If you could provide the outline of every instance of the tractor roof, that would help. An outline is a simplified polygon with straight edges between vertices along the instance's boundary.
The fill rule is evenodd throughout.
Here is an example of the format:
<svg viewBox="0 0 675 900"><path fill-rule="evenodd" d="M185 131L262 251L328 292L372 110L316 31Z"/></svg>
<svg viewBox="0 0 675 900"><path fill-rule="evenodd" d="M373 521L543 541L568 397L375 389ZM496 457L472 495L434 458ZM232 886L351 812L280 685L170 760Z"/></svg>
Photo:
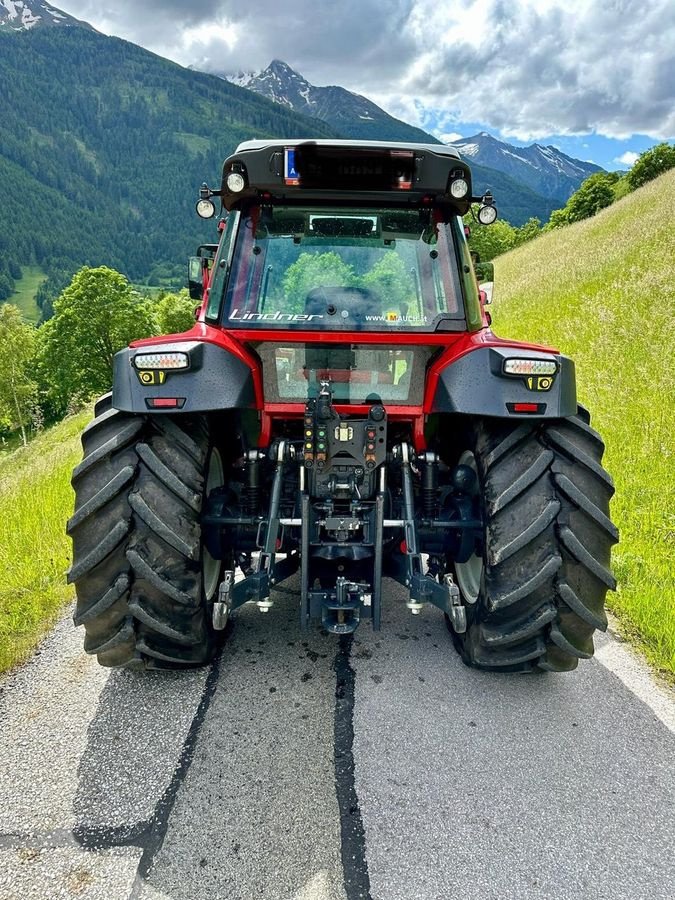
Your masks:
<svg viewBox="0 0 675 900"><path fill-rule="evenodd" d="M467 213L472 197L470 169L454 148L438 144L398 143L374 141L269 139L243 142L224 163L220 195L227 210L237 207L244 201L274 203L300 203L317 202L374 205L386 204L406 207L441 204L453 206L460 215ZM459 179L465 180L467 189L461 197L450 194L450 183Z"/></svg>
<svg viewBox="0 0 675 900"><path fill-rule="evenodd" d="M394 142L363 140L342 140L322 139L310 141L301 139L281 140L277 139L248 140L239 144L234 154L270 148L275 149L280 146L289 148L309 144L319 147L339 147L357 149L363 148L368 149L399 150L419 152L433 152L440 155L460 159L460 155L456 148L441 144L429 144L413 142Z"/></svg>

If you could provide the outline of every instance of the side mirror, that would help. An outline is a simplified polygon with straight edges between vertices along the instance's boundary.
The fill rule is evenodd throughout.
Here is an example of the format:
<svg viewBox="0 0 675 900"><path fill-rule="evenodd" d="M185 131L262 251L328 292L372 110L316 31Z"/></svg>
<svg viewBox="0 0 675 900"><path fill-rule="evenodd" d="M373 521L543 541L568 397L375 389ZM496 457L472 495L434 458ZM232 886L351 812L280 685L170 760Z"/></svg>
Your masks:
<svg viewBox="0 0 675 900"><path fill-rule="evenodd" d="M475 265L476 275L479 282L494 282L494 266L492 262L480 262Z"/></svg>
<svg viewBox="0 0 675 900"><path fill-rule="evenodd" d="M481 293L485 295L484 304L487 305L492 304L494 283L491 281L487 282L481 283L480 288Z"/></svg>
<svg viewBox="0 0 675 900"><path fill-rule="evenodd" d="M189 257L188 264L188 279L189 295L191 299L200 300L203 298L202 260L197 256Z"/></svg>

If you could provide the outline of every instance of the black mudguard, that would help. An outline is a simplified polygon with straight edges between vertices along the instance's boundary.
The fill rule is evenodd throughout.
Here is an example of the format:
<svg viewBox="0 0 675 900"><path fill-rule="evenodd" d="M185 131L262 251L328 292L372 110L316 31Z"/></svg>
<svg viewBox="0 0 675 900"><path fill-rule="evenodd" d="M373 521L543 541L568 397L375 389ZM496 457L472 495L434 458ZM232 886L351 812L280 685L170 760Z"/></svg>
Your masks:
<svg viewBox="0 0 675 900"><path fill-rule="evenodd" d="M471 351L446 367L440 375L433 400L432 413L458 413L491 417L556 418L577 415L576 387L574 362L567 356L515 347L485 347ZM558 370L547 385L546 378L508 375L504 373L504 362L511 358L556 361ZM517 412L515 406L522 403L539 405L536 412Z"/></svg>
<svg viewBox="0 0 675 900"><path fill-rule="evenodd" d="M122 411L138 413L188 413L252 407L256 403L251 369L240 359L215 344L204 341L193 341L141 346L120 351L114 359L112 406ZM142 354L166 352L169 348L173 351L187 352L190 362L189 369L163 372L139 369L134 363L135 356ZM171 408L152 408L148 401L156 398L179 398L180 406Z"/></svg>

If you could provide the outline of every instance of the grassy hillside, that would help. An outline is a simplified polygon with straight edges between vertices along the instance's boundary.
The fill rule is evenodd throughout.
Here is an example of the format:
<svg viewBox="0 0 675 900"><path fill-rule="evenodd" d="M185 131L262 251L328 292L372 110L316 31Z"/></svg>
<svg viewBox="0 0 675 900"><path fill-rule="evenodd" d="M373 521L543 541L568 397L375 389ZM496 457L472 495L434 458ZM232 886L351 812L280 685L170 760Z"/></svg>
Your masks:
<svg viewBox="0 0 675 900"><path fill-rule="evenodd" d="M628 628L640 635L653 662L675 671L675 476L675 379L672 355L675 342L675 234L671 213L675 200L675 171L670 172L590 219L544 236L496 260L494 328L499 335L534 340L555 345L576 360L579 401L590 408L593 423L607 443L605 462L618 488L612 505L613 517L621 531L621 541L614 551L614 568L619 581L619 592L610 597L611 606Z"/></svg>
<svg viewBox="0 0 675 900"><path fill-rule="evenodd" d="M66 584L64 575L69 564L70 542L65 533L65 523L72 510L73 497L70 485L70 473L81 457L79 434L91 416L91 409L65 420L38 437L26 448L0 454L0 508L4 511L0 520L0 673L30 655L39 639L58 617L64 603L74 595Z"/></svg>

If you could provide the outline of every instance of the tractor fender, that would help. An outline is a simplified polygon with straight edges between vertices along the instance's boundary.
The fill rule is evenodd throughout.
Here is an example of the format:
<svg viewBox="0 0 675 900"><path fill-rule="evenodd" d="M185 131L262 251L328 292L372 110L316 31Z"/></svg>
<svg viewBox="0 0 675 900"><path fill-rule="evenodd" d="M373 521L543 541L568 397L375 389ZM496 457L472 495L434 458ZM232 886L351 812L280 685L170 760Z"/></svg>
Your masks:
<svg viewBox="0 0 675 900"><path fill-rule="evenodd" d="M454 413L509 418L556 418L572 416L577 412L576 386L574 361L557 352L545 352L523 347L501 346L478 347L452 361L439 372L427 413ZM556 363L556 369L553 375L506 374L505 367L506 360L528 360Z"/></svg>
<svg viewBox="0 0 675 900"><path fill-rule="evenodd" d="M112 405L119 410L136 413L189 413L230 409L255 407L255 395L253 371L242 359L215 343L197 340L187 341L142 344L124 349L114 356ZM185 354L188 359L188 368L174 370L170 368L154 369L136 363L136 356L177 352ZM166 402L177 401L175 405L155 405L157 400Z"/></svg>

